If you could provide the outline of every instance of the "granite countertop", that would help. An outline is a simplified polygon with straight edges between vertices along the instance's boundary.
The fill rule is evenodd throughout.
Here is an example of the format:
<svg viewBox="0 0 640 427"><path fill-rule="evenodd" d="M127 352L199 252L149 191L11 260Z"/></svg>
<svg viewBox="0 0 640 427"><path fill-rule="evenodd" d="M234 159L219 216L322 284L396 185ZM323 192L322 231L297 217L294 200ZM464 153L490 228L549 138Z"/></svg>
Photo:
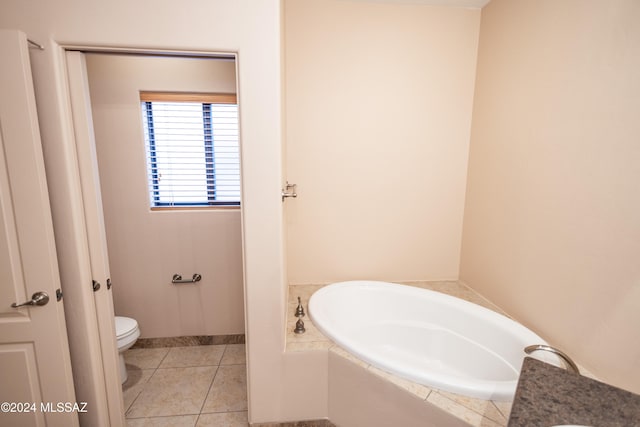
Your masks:
<svg viewBox="0 0 640 427"><path fill-rule="evenodd" d="M640 395L635 394L565 370L526 356L523 364L508 424L509 427L544 427L560 425L579 425L599 427L621 427L640 426Z"/></svg>

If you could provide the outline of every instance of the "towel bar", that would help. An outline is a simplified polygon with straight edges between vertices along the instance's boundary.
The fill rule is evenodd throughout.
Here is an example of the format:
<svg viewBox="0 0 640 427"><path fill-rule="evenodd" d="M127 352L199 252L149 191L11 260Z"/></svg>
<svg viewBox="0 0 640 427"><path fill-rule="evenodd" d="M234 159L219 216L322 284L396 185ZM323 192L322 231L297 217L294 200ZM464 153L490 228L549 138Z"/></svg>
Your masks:
<svg viewBox="0 0 640 427"><path fill-rule="evenodd" d="M192 279L187 280L183 280L181 275L179 274L174 274L172 278L172 283L174 284L187 283L194 283L199 281L203 278L202 277L199 273L194 273L192 277Z"/></svg>

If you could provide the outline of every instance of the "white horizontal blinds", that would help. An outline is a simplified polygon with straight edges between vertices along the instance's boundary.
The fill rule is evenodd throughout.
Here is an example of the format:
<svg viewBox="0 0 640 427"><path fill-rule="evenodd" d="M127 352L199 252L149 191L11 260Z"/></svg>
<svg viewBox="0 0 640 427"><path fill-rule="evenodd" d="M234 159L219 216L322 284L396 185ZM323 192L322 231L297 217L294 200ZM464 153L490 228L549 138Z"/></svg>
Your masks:
<svg viewBox="0 0 640 427"><path fill-rule="evenodd" d="M211 112L213 148L213 159L215 179L215 194L216 200L223 201L240 201L240 164L239 141L238 110L237 104L209 104L211 108Z"/></svg>
<svg viewBox="0 0 640 427"><path fill-rule="evenodd" d="M240 166L238 120L238 109L236 104L201 102L150 101L141 96L142 117L144 126L149 192L152 206L237 205L240 201Z"/></svg>

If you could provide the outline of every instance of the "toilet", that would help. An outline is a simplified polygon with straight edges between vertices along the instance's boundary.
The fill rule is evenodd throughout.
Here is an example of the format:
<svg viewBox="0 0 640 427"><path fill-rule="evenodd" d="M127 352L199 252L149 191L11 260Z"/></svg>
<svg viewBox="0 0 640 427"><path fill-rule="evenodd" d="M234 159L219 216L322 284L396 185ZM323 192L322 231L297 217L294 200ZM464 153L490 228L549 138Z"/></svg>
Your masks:
<svg viewBox="0 0 640 427"><path fill-rule="evenodd" d="M119 367L121 383L126 382L128 375L126 369L123 352L132 346L140 335L140 331L136 320L131 318L119 316L115 316L115 326L117 342L117 346L119 355Z"/></svg>

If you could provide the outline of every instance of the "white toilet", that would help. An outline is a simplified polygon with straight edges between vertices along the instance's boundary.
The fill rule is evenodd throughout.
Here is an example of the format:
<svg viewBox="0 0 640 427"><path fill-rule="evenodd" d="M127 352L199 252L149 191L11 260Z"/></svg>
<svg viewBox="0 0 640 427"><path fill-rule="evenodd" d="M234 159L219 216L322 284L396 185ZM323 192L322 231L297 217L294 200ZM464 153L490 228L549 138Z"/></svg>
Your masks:
<svg viewBox="0 0 640 427"><path fill-rule="evenodd" d="M128 375L126 369L123 353L132 346L140 335L140 331L136 320L128 317L115 316L115 325L118 351L119 355L119 366L121 383L126 382Z"/></svg>

